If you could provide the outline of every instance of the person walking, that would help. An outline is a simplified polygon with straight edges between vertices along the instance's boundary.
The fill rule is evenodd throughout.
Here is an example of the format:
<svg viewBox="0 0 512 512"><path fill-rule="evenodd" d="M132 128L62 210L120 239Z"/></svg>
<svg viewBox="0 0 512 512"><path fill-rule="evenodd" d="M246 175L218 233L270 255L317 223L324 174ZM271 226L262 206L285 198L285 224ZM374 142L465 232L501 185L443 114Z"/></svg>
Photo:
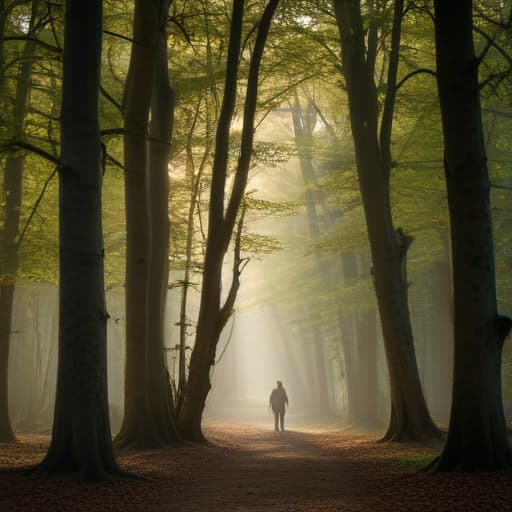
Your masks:
<svg viewBox="0 0 512 512"><path fill-rule="evenodd" d="M277 382L277 387L272 390L269 401L269 405L273 412L274 416L274 423L275 431L279 430L278 426L280 426L282 432L284 429L284 420L285 410L288 405L288 399L285 388L283 387L282 383L279 379Z"/></svg>

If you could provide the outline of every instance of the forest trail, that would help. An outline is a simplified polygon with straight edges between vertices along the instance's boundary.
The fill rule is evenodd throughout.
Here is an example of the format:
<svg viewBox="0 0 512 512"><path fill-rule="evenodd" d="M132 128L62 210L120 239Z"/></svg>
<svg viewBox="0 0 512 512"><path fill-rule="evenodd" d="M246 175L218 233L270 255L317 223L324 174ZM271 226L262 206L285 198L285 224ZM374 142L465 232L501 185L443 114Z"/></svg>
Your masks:
<svg viewBox="0 0 512 512"><path fill-rule="evenodd" d="M205 431L211 443L206 446L184 444L169 448L119 456L119 462L123 468L144 477L138 480L116 478L105 484L80 484L75 476L40 477L27 474L26 468L42 459L48 442L48 436L20 435L20 443L14 446L0 445L0 511L179 511L188 512L383 511L512 511L512 475L505 474L451 475L433 475L418 472L437 452L438 448L404 445L376 444L377 436L343 430L330 426L303 426L284 432L273 432L270 425L243 425L231 423L209 424Z"/></svg>

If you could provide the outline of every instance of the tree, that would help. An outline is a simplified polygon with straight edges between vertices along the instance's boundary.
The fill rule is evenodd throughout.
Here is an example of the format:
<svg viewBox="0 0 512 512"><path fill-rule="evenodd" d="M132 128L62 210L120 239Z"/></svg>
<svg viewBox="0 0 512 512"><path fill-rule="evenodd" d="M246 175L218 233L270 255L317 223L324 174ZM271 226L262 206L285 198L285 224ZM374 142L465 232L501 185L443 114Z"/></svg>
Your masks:
<svg viewBox="0 0 512 512"><path fill-rule="evenodd" d="M39 472L46 473L78 471L83 480L101 480L120 472L113 453L108 413L106 360L106 327L107 317L103 277L103 261L104 257L101 218L101 154L98 115L102 29L102 0L92 0L86 3L78 0L66 0L62 111L61 116L61 158L59 167L60 273L59 296L59 356L56 401L52 439L47 455L38 468Z"/></svg>
<svg viewBox="0 0 512 512"><path fill-rule="evenodd" d="M403 12L403 1L395 1L391 39L391 49L388 66L387 90L379 126L379 114L377 90L374 78L377 42L374 26L369 29L367 47L360 1L344 0L333 0L340 37L343 70L347 91L359 182L373 263L373 275L381 321L391 388L391 418L384 440L420 440L439 436L439 432L431 420L421 387L414 347L408 304L408 286L406 272L406 261L407 251L413 239L400 228L394 228L391 210L389 181L392 164L391 153L391 139L393 115L397 85L398 56Z"/></svg>
<svg viewBox="0 0 512 512"><path fill-rule="evenodd" d="M5 198L4 226L0 243L0 379L0 440L7 443L15 440L9 420L8 409L8 365L13 303L15 285L18 269L20 233L20 216L22 200L22 189L25 155L16 147L12 147L7 156L3 186ZM35 47L34 41L26 40L17 83L13 117L12 138L16 141L22 141L30 91L30 83ZM32 35L39 6L39 0L33 0L28 34Z"/></svg>
<svg viewBox="0 0 512 512"><path fill-rule="evenodd" d="M497 311L492 225L486 152L482 125L478 73L480 59L475 56L472 27L472 2L458 2L454 0L435 0L435 19L437 79L444 137L444 163L450 217L454 299L454 372L449 432L445 446L435 466L439 471L460 470L464 471L506 469L512 468L512 456L508 445L501 390L501 357L503 344L512 324L510 319L499 315Z"/></svg>
<svg viewBox="0 0 512 512"><path fill-rule="evenodd" d="M229 247L246 187L253 146L254 123L257 101L259 69L271 20L280 0L269 0L259 22L254 48L251 56L244 108L240 152L232 189L225 209L224 204L228 165L231 121L235 110L244 8L243 0L233 0L233 6L227 60L226 77L223 100L217 127L210 197L208 229L200 304L195 343L191 357L188 381L178 419L180 431L188 440L204 441L201 425L201 420L206 398L210 388L209 370L215 359L215 351L221 333L232 312L240 283L239 279L241 271L240 259L236 254L232 282L225 301L221 307L222 269L225 255ZM239 223L238 240L241 234L241 223Z"/></svg>
<svg viewBox="0 0 512 512"><path fill-rule="evenodd" d="M169 163L170 143L172 135L175 100L174 92L171 86L168 69L167 36L164 23L169 9L170 0L165 0L160 3L160 27L154 73L148 150L150 227L151 231L148 294L148 323L146 347L147 383L146 388L148 413L152 420L161 444L177 440L179 436L175 425L173 413L172 395L164 352L165 313L169 276Z"/></svg>
<svg viewBox="0 0 512 512"><path fill-rule="evenodd" d="M222 60L226 49L222 43L226 37L224 25L217 23L217 13L221 3L212 4L202 1L199 5L200 14L193 14L197 8L192 1L186 5L192 7L189 17L192 21L196 15L201 20L190 27L184 27L180 34L191 32L201 43L191 43L190 38L183 38L187 46L175 49L175 54L182 57L172 62L180 67L174 70L175 76L182 76L182 83L176 86L180 99L176 118L178 122L175 140L183 140L182 145L174 144L173 170L183 169L182 175L175 173L173 177L170 200L172 224L172 268L181 272L170 288L180 288L179 338L174 356L177 361L177 375L172 375L176 391L175 408L179 412L185 390L187 375L187 350L191 348L187 344L188 331L193 324L189 309L192 293L195 288L194 281L202 272L202 262L206 237L203 227L208 208L203 208L202 192L208 188L210 179L209 171L215 134L214 122L218 117L220 91L216 76L219 72L215 63ZM194 74L188 77L190 62L194 62ZM198 56L201 47L204 51Z"/></svg>
<svg viewBox="0 0 512 512"><path fill-rule="evenodd" d="M127 244L126 281L126 335L125 414L121 429L115 440L117 446L127 448L148 448L175 441L178 437L172 415L171 390L166 371L163 334L165 302L168 284L168 166L174 100L168 77L165 24L169 6L169 0L153 0L149 2L136 0L133 27L134 38L125 90L124 105L125 134L124 141ZM148 142L148 127L151 138ZM152 116L149 128L150 111Z"/></svg>
<svg viewBox="0 0 512 512"><path fill-rule="evenodd" d="M299 98L296 93L294 101L289 103L293 125L295 145L299 156L299 164L305 188L304 199L307 215L309 235L313 243L320 238L321 233L318 210L322 204L318 204L318 192L314 190L316 179L312 158L313 130L317 120L317 113L312 102L308 100L306 108L301 106ZM317 368L317 378L318 384L316 405L320 413L329 414L327 383L327 377L324 363L325 341L320 322L313 322L311 327L314 350L314 356ZM319 271L327 284L329 280L327 269L327 262L316 250L315 255ZM343 351L347 359L347 350Z"/></svg>
<svg viewBox="0 0 512 512"><path fill-rule="evenodd" d="M375 307L364 313L364 321L360 320L361 313L357 311L345 312L346 297L339 296L332 299L341 308L336 313L343 353L345 383L347 392L347 418L350 423L373 427L378 423L376 403L377 397L376 324ZM324 124L331 143L339 143L334 129L330 125L316 102L312 98L308 98L308 108L301 108L298 98L292 110L296 146L299 152L302 176L307 187L305 197L308 214L308 224L313 238L319 238L321 232L319 218L326 219L324 230L333 226L336 218L342 217L342 209L346 206L338 200L333 211L329 210L326 203L326 189L312 190L313 182L317 182L312 160L312 153L327 152L325 148L318 147L315 152L313 130L318 115ZM344 286L348 288L359 278L358 274L357 255L353 252L343 252L341 256L341 265ZM326 256L320 257L317 248L316 252L320 267L320 273L324 279L324 286L329 287L334 274L329 271L329 267L340 268L332 261L326 260ZM365 374L364 382L358 378ZM339 251L347 251L342 246ZM317 207L321 213L317 215Z"/></svg>

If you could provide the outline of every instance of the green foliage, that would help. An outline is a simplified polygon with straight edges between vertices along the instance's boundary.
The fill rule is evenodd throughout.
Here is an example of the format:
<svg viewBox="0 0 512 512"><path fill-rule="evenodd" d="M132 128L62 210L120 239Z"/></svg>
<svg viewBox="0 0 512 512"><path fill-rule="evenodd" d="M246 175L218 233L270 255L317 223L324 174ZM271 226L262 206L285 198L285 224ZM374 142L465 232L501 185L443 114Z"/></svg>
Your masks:
<svg viewBox="0 0 512 512"><path fill-rule="evenodd" d="M269 262L269 272L279 285L252 302L283 303L298 327L320 321L330 325L337 313L372 308L375 304L366 230L357 177L340 60L338 35L330 0L283 0L273 24L263 64L253 163L246 198L247 215L242 242L243 257L255 256ZM216 124L223 92L230 9L229 0L175 0L169 22L169 65L177 102L170 168L171 270L181 274L187 267L193 275L189 280L199 285L208 219L208 197ZM415 237L407 262L412 295L429 284L433 265L445 258L448 217L443 171L443 144L435 78L422 70L435 69L433 33L429 2L410 5L404 18L392 144L391 197L394 223ZM512 313L511 209L509 205L512 192L511 93L511 43L505 3L496 0L475 2L476 50L482 58L480 69L494 218L499 307L502 311ZM122 0L105 0L105 26L102 76L101 127L108 154L103 197L107 286L123 284L125 240L123 195L122 98L131 48L132 4ZM23 141L57 158L59 151L59 124L63 22L62 2L50 2L51 12L42 12L35 37L43 43L36 47L29 112L25 121ZM34 215L33 209L55 165L25 149L17 149L27 154L21 221L23 227L32 216L21 246L20 278L32 280L57 281L57 176L50 180ZM0 123L1 164L12 147L13 101L24 42L23 24L29 12L29 2L6 1L10 11L5 28L4 71L0 81L2 116ZM381 108L386 86L392 2L363 3L365 28L377 28L376 82ZM315 107L317 118L312 137L298 149L294 141L290 106L296 98ZM264 1L248 2L244 33L246 48L241 60L239 99L243 97L248 65L246 56L255 39L252 30ZM321 235L313 240L307 230L305 199L313 194ZM235 169L239 151L240 107L236 108L229 167ZM305 186L298 170L298 159L311 156L317 179ZM358 277L344 280L341 261L344 254L357 255ZM2 197L0 215L6 203Z"/></svg>
<svg viewBox="0 0 512 512"><path fill-rule="evenodd" d="M243 251L247 254L252 254L261 255L273 253L279 250L282 250L282 243L274 236L256 233L249 233L242 236L241 245Z"/></svg>

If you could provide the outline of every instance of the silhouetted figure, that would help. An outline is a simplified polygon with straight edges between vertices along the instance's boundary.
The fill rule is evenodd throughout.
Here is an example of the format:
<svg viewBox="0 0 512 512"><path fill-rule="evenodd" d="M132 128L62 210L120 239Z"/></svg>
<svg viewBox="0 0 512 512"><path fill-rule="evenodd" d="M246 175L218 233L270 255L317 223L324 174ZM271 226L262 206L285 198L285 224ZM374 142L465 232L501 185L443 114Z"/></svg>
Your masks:
<svg viewBox="0 0 512 512"><path fill-rule="evenodd" d="M283 386L281 381L277 380L277 387L272 390L269 401L269 404L274 414L274 419L275 431L278 431L278 425L280 425L281 431L284 431L284 418L286 406L288 406L288 398L285 390Z"/></svg>

